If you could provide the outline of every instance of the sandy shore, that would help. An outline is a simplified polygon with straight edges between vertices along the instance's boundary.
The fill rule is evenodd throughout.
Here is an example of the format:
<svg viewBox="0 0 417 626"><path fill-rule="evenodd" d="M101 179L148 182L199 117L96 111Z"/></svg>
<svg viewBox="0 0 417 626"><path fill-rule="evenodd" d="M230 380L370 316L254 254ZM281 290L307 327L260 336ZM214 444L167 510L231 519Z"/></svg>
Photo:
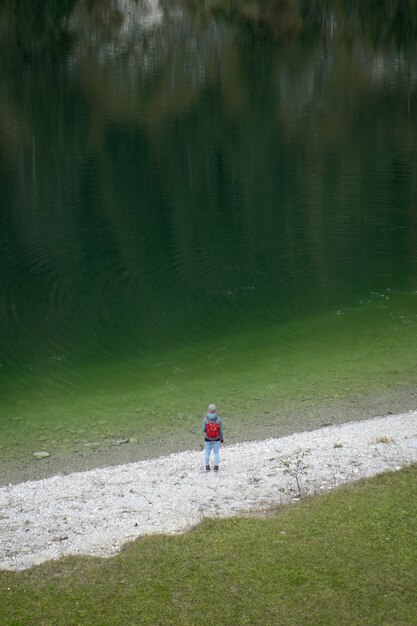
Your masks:
<svg viewBox="0 0 417 626"><path fill-rule="evenodd" d="M67 555L112 556L126 542L148 533L182 533L206 517L226 517L264 509L298 500L300 495L322 492L353 481L417 462L417 411L322 428L285 437L226 446L221 451L220 473L204 472L202 452L183 452L151 460L57 476L0 488L0 569L19 570Z"/></svg>

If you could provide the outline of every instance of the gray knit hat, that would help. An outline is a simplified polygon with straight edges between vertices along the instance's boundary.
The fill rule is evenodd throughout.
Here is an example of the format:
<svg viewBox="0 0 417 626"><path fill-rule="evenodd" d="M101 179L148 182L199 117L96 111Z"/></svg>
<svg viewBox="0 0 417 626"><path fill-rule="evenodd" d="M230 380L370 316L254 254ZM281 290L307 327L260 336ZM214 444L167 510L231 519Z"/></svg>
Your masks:
<svg viewBox="0 0 417 626"><path fill-rule="evenodd" d="M208 407L209 412L216 412L216 405L214 404L210 404Z"/></svg>

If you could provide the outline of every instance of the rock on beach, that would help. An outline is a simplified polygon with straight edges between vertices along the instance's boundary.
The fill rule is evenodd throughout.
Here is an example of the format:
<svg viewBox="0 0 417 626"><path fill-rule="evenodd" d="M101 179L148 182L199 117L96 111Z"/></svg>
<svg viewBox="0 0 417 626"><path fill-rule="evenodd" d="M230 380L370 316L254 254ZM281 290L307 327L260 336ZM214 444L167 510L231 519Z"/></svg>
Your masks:
<svg viewBox="0 0 417 626"><path fill-rule="evenodd" d="M32 453L32 456L37 459L42 459L47 458L51 455L50 454L48 451L42 450L40 451L36 451Z"/></svg>

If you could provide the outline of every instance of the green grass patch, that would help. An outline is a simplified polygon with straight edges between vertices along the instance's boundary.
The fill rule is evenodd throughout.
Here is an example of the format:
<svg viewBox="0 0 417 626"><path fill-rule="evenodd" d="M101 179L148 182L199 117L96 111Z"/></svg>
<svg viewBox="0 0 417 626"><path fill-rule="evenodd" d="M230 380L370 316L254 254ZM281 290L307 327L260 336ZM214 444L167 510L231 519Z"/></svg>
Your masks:
<svg viewBox="0 0 417 626"><path fill-rule="evenodd" d="M185 535L147 537L127 546L123 552L111 559L68 558L19 573L0 573L0 613L4 625L151 625L281 625L290 626L415 625L417 612L417 501L415 497L417 466L387 474L272 513L266 517L206 521Z"/></svg>

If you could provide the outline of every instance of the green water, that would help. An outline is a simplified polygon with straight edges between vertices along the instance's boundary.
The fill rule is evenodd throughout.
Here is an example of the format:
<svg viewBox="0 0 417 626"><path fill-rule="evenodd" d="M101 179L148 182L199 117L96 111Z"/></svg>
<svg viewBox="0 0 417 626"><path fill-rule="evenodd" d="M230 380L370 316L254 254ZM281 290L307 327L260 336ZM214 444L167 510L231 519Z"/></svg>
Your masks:
<svg viewBox="0 0 417 626"><path fill-rule="evenodd" d="M33 450L47 449L54 458L91 444L104 453L115 438L127 437L164 449L198 442L200 417L208 402L217 401L233 439L318 424L324 405L351 417L389 395L399 409L410 405L416 378L417 318L417 62L417 8L413 2L326 2L175 4L110 0L99 2L0 3L1 45L0 114L0 399L1 459L27 463Z"/></svg>

